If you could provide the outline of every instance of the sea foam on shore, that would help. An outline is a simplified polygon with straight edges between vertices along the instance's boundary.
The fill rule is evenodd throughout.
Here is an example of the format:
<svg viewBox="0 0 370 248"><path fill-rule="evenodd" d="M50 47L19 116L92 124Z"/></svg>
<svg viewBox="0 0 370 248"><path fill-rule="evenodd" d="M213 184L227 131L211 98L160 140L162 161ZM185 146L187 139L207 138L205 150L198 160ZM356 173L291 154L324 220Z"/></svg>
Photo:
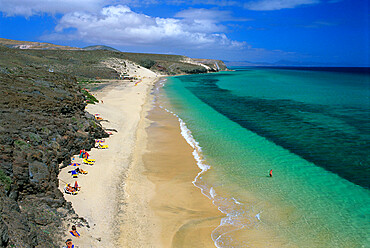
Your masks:
<svg viewBox="0 0 370 248"><path fill-rule="evenodd" d="M178 119L182 136L193 149L193 156L198 166L201 170L194 179L193 182L194 186L200 189L202 194L209 198L212 202L219 210L222 213L226 215L220 222L220 224L212 231L211 237L216 247L224 247L226 242L221 239L228 239L227 243L233 243L231 236L227 236L228 233L245 228L245 227L249 228L258 225L259 217L260 213L254 214L255 211L246 211L245 206L241 207L240 205L245 205L236 199L224 197L217 195L215 188L201 177L212 167L207 164L202 153L202 148L193 136L191 131L186 124L178 115L162 105L158 106ZM165 84L164 80L157 89L158 92Z"/></svg>

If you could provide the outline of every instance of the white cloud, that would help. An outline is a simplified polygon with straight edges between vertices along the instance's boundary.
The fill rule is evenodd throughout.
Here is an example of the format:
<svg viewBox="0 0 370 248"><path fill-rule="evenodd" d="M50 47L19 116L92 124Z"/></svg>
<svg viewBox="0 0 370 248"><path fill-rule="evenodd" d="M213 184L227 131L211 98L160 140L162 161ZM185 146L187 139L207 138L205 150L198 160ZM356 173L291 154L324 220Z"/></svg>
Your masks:
<svg viewBox="0 0 370 248"><path fill-rule="evenodd" d="M179 12L174 16L189 19L204 19L216 21L228 20L231 19L231 12L227 11L214 10L210 9L201 9L189 8L191 9L184 10L180 12Z"/></svg>
<svg viewBox="0 0 370 248"><path fill-rule="evenodd" d="M306 5L315 4L321 2L318 0L260 0L256 1L251 1L247 3L244 4L244 7L251 10L263 11L276 10L284 9L289 8L294 8L302 5Z"/></svg>
<svg viewBox="0 0 370 248"><path fill-rule="evenodd" d="M206 9L199 9L189 8L191 9L184 10L176 14L175 17L182 18L182 23L188 26L188 31L197 32L210 32L208 33L217 32L223 32L227 31L227 28L219 23L224 21L231 20L231 13L227 11L212 10Z"/></svg>
<svg viewBox="0 0 370 248"><path fill-rule="evenodd" d="M34 15L46 13L51 14L62 13L66 13L74 11L95 11L111 1L97 0L0 0L0 11L9 16L19 15L28 17Z"/></svg>
<svg viewBox="0 0 370 248"><path fill-rule="evenodd" d="M211 5L221 7L229 6L242 7L252 10L278 10L286 8L294 8L303 5L308 5L317 3L321 0L248 0L244 1L228 0L0 0L0 12L2 12L8 16L13 16L17 15L29 17L29 16L47 13L48 14L54 14L58 13L63 14L79 11L95 12L107 5L118 4L138 7L152 5L180 5L184 4L189 5ZM337 2L343 0L332 0L327 3ZM207 14L204 10L202 14Z"/></svg>
<svg viewBox="0 0 370 248"><path fill-rule="evenodd" d="M204 47L235 48L240 48L246 45L244 42L232 41L222 32L226 28L219 24L212 11L204 10L197 10L193 9L189 12L183 11L177 15L184 18L164 18L154 17L134 12L127 6L118 5L106 7L97 13L81 12L75 12L64 15L59 21L54 33L43 37L44 39L53 40L63 40L67 39L76 40L82 40L93 43L99 43L120 46L152 46L179 47L187 46L198 49ZM208 13L202 18L198 19L190 18L193 13L198 11Z"/></svg>

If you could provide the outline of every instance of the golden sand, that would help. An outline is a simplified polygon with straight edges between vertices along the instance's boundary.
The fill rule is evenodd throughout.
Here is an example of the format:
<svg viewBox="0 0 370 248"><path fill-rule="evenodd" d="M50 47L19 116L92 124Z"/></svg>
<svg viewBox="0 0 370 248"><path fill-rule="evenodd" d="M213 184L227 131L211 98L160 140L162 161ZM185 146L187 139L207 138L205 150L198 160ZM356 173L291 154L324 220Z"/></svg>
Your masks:
<svg viewBox="0 0 370 248"><path fill-rule="evenodd" d="M155 107L150 113L147 118L154 122L147 128L148 138L148 150L144 156L145 173L151 182L155 183L155 193L154 198L150 201L150 205L153 209L156 215L160 220L162 230L161 233L162 247L215 247L214 243L211 238L211 233L220 223L220 221L223 216L207 197L200 192L200 189L195 187L192 182L196 176L200 171L192 154L192 149L181 135L178 120L174 116L160 108Z"/></svg>

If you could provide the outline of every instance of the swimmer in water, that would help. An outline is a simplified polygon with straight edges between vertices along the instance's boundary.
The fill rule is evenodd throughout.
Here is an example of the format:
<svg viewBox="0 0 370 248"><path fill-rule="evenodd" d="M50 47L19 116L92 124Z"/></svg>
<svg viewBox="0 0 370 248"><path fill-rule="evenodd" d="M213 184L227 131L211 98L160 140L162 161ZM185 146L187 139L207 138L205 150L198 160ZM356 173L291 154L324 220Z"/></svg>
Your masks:
<svg viewBox="0 0 370 248"><path fill-rule="evenodd" d="M269 176L272 177L272 170L273 172L272 168L269 173Z"/></svg>
<svg viewBox="0 0 370 248"><path fill-rule="evenodd" d="M260 221L261 221L260 217L260 213L258 213L255 217Z"/></svg>

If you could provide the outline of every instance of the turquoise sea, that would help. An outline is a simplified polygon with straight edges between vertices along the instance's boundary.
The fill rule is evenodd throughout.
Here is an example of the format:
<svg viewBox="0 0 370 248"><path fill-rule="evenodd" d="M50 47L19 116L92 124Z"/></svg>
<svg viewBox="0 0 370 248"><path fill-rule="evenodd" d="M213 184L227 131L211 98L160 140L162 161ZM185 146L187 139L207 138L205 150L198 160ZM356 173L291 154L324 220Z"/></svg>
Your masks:
<svg viewBox="0 0 370 248"><path fill-rule="evenodd" d="M162 107L178 116L184 138L194 147L194 155L202 171L192 182L226 215L212 235L216 247L370 247L370 74L368 68L232 68L236 71L196 75L189 75L168 78L161 89L159 101ZM274 177L268 176L272 168Z"/></svg>

